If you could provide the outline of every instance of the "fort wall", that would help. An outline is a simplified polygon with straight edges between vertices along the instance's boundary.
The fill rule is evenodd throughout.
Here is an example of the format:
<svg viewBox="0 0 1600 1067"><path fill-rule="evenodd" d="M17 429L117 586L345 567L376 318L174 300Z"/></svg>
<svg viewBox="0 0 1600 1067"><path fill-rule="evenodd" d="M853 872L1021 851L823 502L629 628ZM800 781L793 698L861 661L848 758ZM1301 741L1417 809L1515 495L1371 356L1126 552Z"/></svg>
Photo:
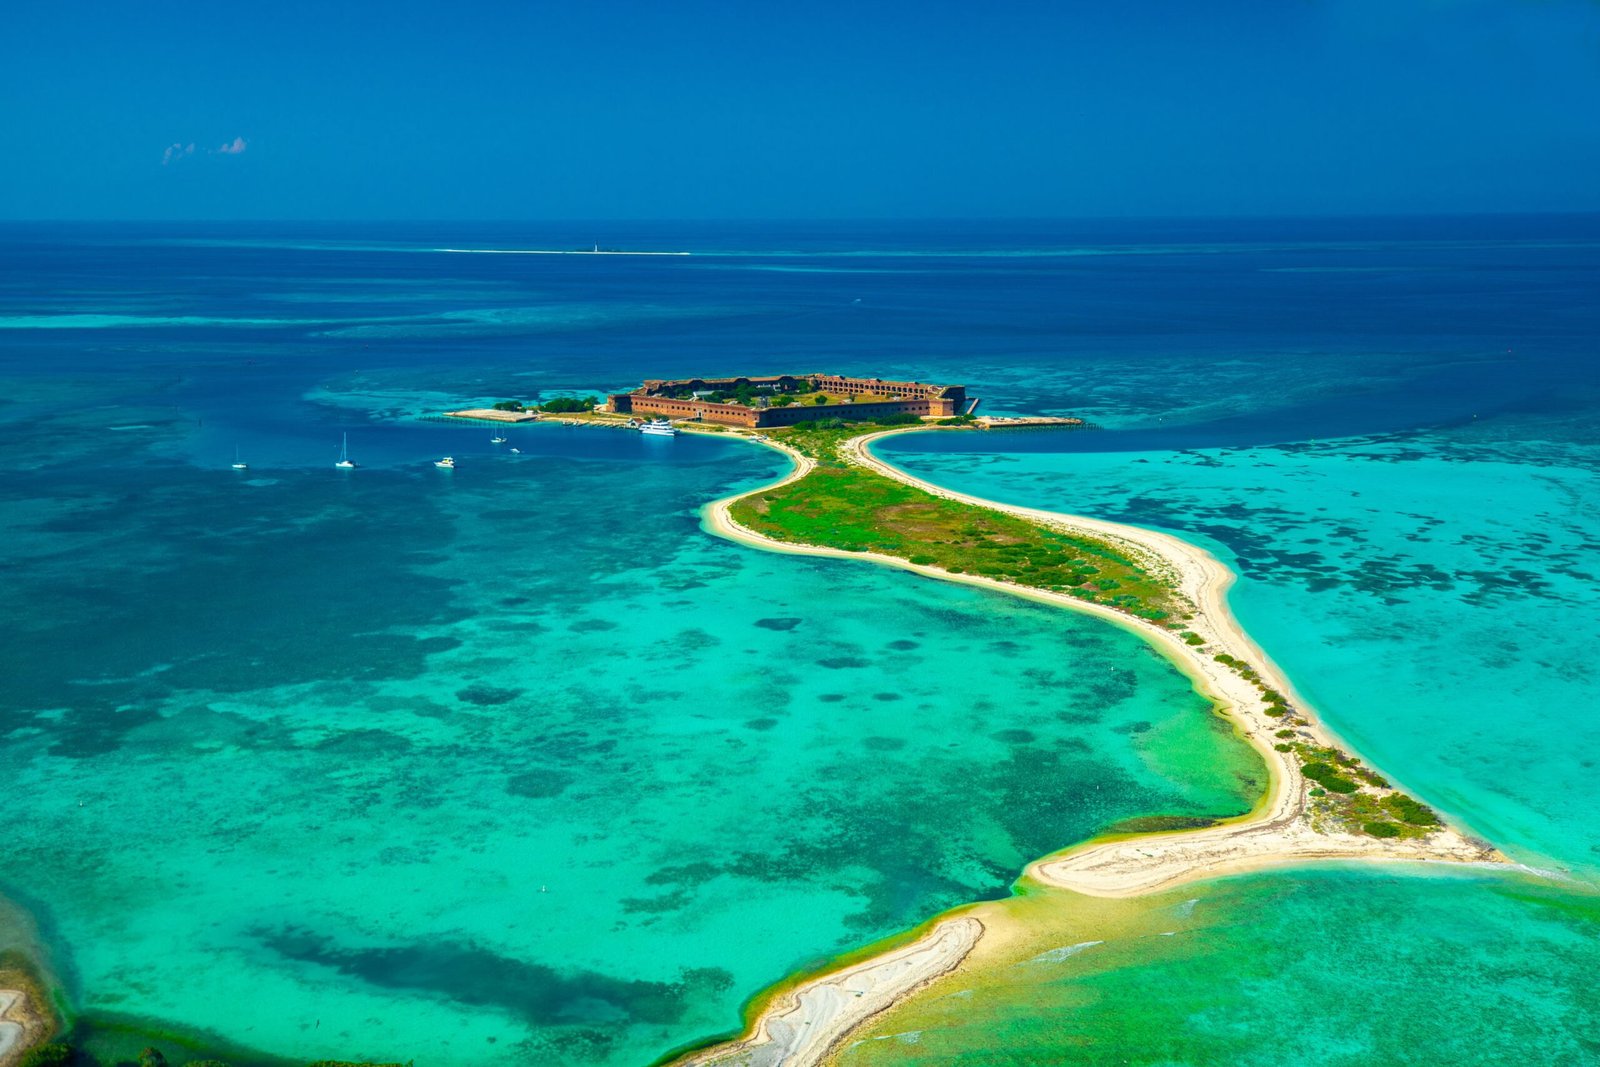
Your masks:
<svg viewBox="0 0 1600 1067"><path fill-rule="evenodd" d="M747 428L786 426L827 418L861 419L897 415L947 417L963 414L968 403L965 387L823 374L702 379L648 380L631 393L610 395L607 406L615 413L674 419L688 419ZM806 402L811 393L798 394L795 404L779 407L720 403L683 394L734 390L741 385L775 390L782 395L794 395L804 382L823 393L849 397L862 396L871 400L818 405Z"/></svg>

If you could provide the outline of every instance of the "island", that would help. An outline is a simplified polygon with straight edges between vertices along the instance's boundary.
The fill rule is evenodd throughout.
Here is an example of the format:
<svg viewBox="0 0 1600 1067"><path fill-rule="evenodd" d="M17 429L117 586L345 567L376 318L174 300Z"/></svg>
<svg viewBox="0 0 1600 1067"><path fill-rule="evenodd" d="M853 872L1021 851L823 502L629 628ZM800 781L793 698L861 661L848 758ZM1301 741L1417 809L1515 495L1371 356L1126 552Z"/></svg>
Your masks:
<svg viewBox="0 0 1600 1067"><path fill-rule="evenodd" d="M1032 862L1023 881L1095 896L1141 896L1194 880L1265 867L1331 859L1486 864L1510 861L1395 786L1329 732L1276 666L1234 620L1225 597L1235 575L1209 552L1168 534L1095 519L996 503L926 483L876 457L871 443L890 434L923 430L960 431L976 424L964 387L828 375L781 375L770 377L650 380L631 393L611 395L600 418L637 414L676 419L684 431L732 433L785 453L794 468L777 482L709 504L703 522L710 532L759 549L858 560L905 569L931 579L961 582L1096 615L1140 635L1181 669L1266 762L1270 784L1250 813L1228 820L1142 820ZM820 1064L863 1022L959 967L979 943L995 915L993 903L961 907L914 932L813 974L795 976L753 1001L741 1036L687 1052L678 1064Z"/></svg>

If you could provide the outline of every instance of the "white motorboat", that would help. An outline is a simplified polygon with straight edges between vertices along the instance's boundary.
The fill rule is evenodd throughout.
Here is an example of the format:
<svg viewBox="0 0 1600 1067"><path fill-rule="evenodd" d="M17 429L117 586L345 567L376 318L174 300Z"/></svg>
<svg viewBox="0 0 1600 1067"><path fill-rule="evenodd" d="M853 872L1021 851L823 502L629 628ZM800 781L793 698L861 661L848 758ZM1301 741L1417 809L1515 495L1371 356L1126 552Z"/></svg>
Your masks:
<svg viewBox="0 0 1600 1067"><path fill-rule="evenodd" d="M454 469L455 463L453 457L447 456L435 462L434 467L442 469Z"/></svg>

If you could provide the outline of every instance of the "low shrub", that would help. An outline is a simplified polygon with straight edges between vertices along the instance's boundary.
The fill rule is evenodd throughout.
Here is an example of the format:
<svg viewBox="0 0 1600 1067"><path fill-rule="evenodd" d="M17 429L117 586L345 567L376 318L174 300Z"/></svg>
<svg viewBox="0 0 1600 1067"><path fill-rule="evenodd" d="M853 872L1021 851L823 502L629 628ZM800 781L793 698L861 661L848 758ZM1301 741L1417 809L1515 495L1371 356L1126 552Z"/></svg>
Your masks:
<svg viewBox="0 0 1600 1067"><path fill-rule="evenodd" d="M1380 800L1381 805L1405 823L1415 826L1431 826L1438 825L1439 819L1433 810L1404 794L1393 794Z"/></svg>
<svg viewBox="0 0 1600 1067"><path fill-rule="evenodd" d="M566 397L560 397L546 402L540 405L540 410L549 413L575 413L592 411L598 403L598 398L591 396L586 398Z"/></svg>
<svg viewBox="0 0 1600 1067"><path fill-rule="evenodd" d="M19 1067L64 1067L74 1061L74 1053L70 1046L60 1043L48 1043L29 1050L19 1062Z"/></svg>
<svg viewBox="0 0 1600 1067"><path fill-rule="evenodd" d="M1345 794L1354 793L1357 789L1356 783L1340 776L1334 768L1328 764L1318 761L1311 761L1302 766L1302 772L1305 777L1316 782L1330 792Z"/></svg>
<svg viewBox="0 0 1600 1067"><path fill-rule="evenodd" d="M1371 836L1378 838L1394 838L1400 836L1401 830L1392 824L1379 822L1367 822L1362 825L1363 831Z"/></svg>

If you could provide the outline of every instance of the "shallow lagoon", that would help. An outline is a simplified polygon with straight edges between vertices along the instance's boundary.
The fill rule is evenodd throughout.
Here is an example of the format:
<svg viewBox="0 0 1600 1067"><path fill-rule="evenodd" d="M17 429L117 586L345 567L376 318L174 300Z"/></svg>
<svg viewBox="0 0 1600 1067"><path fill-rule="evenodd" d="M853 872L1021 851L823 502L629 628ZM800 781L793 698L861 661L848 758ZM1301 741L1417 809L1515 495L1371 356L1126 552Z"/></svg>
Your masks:
<svg viewBox="0 0 1600 1067"><path fill-rule="evenodd" d="M510 431L521 456L495 450L483 431L401 424L364 429L357 472L261 464L242 474L164 461L48 469L8 481L5 513L20 564L0 606L23 623L9 644L0 754L28 802L3 886L33 908L77 1009L91 1018L215 1033L271 1054L417 1058L431 1064L515 1062L640 1063L683 1043L737 1027L740 1002L784 974L910 927L964 900L1002 894L1025 862L1133 815L1239 813L1258 792L1260 766L1170 664L1115 627L1027 602L858 564L759 553L706 536L694 512L707 499L775 475L783 461L744 444L543 427ZM447 474L425 462L445 450L462 464Z"/></svg>
<svg viewBox="0 0 1600 1067"><path fill-rule="evenodd" d="M1072 1063L1153 1067L1192 1065L1383 1067L1404 1064L1585 1064L1594 1062L1600 993L1591 977L1600 966L1600 899L1504 875L1332 866L1245 876L1187 886L1150 898L1115 902L1051 893L1007 907L1028 929L978 973L962 973L868 1024L839 1059L841 1066Z"/></svg>

